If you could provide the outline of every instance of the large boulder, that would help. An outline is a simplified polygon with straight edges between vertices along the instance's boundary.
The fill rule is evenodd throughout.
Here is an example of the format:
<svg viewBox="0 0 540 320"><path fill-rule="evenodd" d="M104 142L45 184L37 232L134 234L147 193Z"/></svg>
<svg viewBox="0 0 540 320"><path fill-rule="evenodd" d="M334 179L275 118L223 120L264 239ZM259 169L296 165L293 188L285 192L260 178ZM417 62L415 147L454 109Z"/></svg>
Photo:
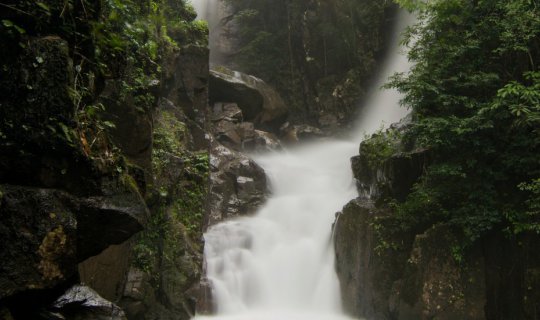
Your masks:
<svg viewBox="0 0 540 320"><path fill-rule="evenodd" d="M218 102L232 102L237 103L243 114L245 120L253 122L257 128L270 129L277 129L287 115L288 109L283 100L277 92L262 80L250 75L220 67L210 71L210 82L209 80L210 94L209 98L211 104Z"/></svg>
<svg viewBox="0 0 540 320"><path fill-rule="evenodd" d="M3 185L0 189L0 241L4 244L4 248L0 253L0 257L4 262L0 268L0 298L31 289L42 289L54 287L77 273L77 262L99 253L112 244L120 244L142 228L147 215L147 208L138 194L119 193L109 197L98 197L80 198L60 190Z"/></svg>
<svg viewBox="0 0 540 320"><path fill-rule="evenodd" d="M210 161L210 201L209 226L228 218L244 215L252 213L265 201L267 192L267 185L265 172L261 167L248 157L242 154L229 149L213 139L211 144Z"/></svg>
<svg viewBox="0 0 540 320"><path fill-rule="evenodd" d="M113 303L104 299L92 289L86 286L80 285L75 285L69 289L54 302L51 308L52 310L49 314L50 319L98 320L127 320L127 319L122 309Z"/></svg>
<svg viewBox="0 0 540 320"><path fill-rule="evenodd" d="M75 213L69 204L70 197L67 193L56 190L1 186L0 191L0 241L2 245L0 252L0 299L4 298L25 290L51 288L71 277L76 273L77 251L77 224Z"/></svg>
<svg viewBox="0 0 540 320"><path fill-rule="evenodd" d="M211 116L212 126L211 130L217 140L226 147L236 151L251 152L261 152L281 149L281 143L275 135L269 132L255 129L254 123L250 122L243 122L243 114L237 104L233 103L215 103L213 107Z"/></svg>

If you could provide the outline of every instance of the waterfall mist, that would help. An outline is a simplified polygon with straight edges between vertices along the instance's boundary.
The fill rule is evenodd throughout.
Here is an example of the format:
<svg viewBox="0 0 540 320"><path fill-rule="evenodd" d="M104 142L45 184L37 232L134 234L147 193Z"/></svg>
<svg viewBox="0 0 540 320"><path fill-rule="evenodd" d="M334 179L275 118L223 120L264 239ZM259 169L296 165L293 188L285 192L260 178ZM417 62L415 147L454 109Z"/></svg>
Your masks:
<svg viewBox="0 0 540 320"><path fill-rule="evenodd" d="M234 50L235 43L233 38L229 35L235 31L229 29L234 28L234 22L229 22L226 27L222 20L229 14L229 8L223 0L192 0L192 4L197 13L197 19L204 20L208 22L209 36L210 62L211 66L216 65L226 65L227 56L231 54Z"/></svg>
<svg viewBox="0 0 540 320"><path fill-rule="evenodd" d="M395 35L394 42L379 81L374 86L354 133L354 137L349 141L328 141L309 144L289 150L254 156L255 160L264 168L270 180L272 193L266 204L253 216L230 220L212 226L205 234L205 257L207 265L207 276L212 285L217 311L215 316L197 316L196 320L213 319L277 320L282 319L325 319L332 320L347 319L341 307L341 299L338 279L334 269L334 251L331 228L336 213L350 200L358 196L350 166L350 157L358 153L358 145L364 133L373 132L384 124L388 125L404 116L407 112L399 107L400 96L396 91L379 89L389 75L397 71L407 71L410 66L405 56L399 54L398 35L405 25L411 22L411 17L401 14Z"/></svg>

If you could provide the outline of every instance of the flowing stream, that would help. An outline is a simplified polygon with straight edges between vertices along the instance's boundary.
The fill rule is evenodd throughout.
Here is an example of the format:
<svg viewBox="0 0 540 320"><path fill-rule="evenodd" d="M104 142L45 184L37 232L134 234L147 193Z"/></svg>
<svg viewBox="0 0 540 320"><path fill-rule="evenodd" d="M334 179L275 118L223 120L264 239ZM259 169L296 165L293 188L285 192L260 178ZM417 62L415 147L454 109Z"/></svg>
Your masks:
<svg viewBox="0 0 540 320"><path fill-rule="evenodd" d="M254 156L255 160L265 169L270 181L272 193L266 204L253 216L226 221L211 227L205 234L205 257L207 265L207 277L212 282L214 299L217 305L217 313L213 316L196 316L197 320L215 319L276 320L310 319L333 320L348 319L342 310L338 278L334 269L334 252L331 229L336 213L350 200L356 197L357 193L350 168L350 157L358 153L358 146L363 134L400 120L408 112L399 106L400 94L391 90L379 90L380 85L394 72L406 71L411 67L401 53L395 36L396 45L391 49L379 81L374 86L371 96L367 99L363 115L350 141L328 141L309 144L290 150ZM396 35L411 19L403 14L396 28Z"/></svg>

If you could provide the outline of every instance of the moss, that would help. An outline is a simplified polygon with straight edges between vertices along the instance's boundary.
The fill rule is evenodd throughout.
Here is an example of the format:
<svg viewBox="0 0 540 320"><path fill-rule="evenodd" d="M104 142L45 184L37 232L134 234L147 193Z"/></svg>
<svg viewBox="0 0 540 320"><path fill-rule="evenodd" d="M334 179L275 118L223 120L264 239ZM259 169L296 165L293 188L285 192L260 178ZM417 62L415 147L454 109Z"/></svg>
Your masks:
<svg viewBox="0 0 540 320"><path fill-rule="evenodd" d="M187 180L188 184L183 189L177 201L175 202L174 207L177 218L186 228L188 233L192 239L199 239L202 235L202 231L205 209L205 204L208 192L207 184L207 180L209 176L209 157L208 153L204 152L192 155L189 159L188 164L185 170L190 175L196 179Z"/></svg>
<svg viewBox="0 0 540 320"><path fill-rule="evenodd" d="M59 226L47 233L38 250L41 260L38 267L42 275L45 280L63 279L64 277L60 268L57 260L61 258L65 253L66 249L67 237L62 226Z"/></svg>

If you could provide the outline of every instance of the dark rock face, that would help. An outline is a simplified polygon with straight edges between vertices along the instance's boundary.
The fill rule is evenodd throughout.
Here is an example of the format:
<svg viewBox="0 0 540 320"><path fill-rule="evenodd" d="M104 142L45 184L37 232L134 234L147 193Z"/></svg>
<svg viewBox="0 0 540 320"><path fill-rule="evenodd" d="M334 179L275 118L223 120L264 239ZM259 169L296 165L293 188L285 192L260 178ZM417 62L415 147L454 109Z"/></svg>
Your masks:
<svg viewBox="0 0 540 320"><path fill-rule="evenodd" d="M130 153L126 151L139 149L130 147L123 152L144 171L143 178L148 181L145 199L150 211L148 224L145 230L120 246L108 250L80 264L81 280L89 284L106 298L119 303L129 319L189 319L194 315L199 295L198 288L202 270L202 230L206 214L201 206L206 196L208 157L207 118L208 49L201 47L188 46L168 53L164 58L164 72L161 80L157 107L148 115L137 113L138 118L151 120L151 131L141 128L132 128L134 143L123 130L114 138L125 147L146 141L151 143L148 152ZM135 120L129 116L116 119L128 122L121 125L128 126ZM147 160L139 162L140 156Z"/></svg>
<svg viewBox="0 0 540 320"><path fill-rule="evenodd" d="M390 226L391 220L387 216L392 213L380 210L362 200L358 199L350 202L336 220L336 265L342 288L345 309L352 315L364 317L368 319L486 319L484 309L486 301L485 290L485 264L479 247L468 253L463 259L464 267L458 263L446 248L448 243L456 243L459 238L445 225L435 227L415 236L407 232L395 235L392 241L393 248L382 248L373 225L382 228Z"/></svg>
<svg viewBox="0 0 540 320"><path fill-rule="evenodd" d="M26 290L50 288L73 276L76 272L77 250L77 223L74 212L69 203L70 198L68 194L57 190L7 186L3 185L0 189L2 194L0 198L0 239L2 246L0 257L3 261L0 267L0 299Z"/></svg>
<svg viewBox="0 0 540 320"><path fill-rule="evenodd" d="M347 204L337 217L334 229L336 257L336 270L340 281L344 307L347 312L354 316L360 316L370 319L392 319L393 314L389 306L389 299L394 281L400 277L407 259L407 254L402 252L393 252L383 251L381 256L375 250L378 244L376 235L372 225L376 216L384 218L387 213L378 211L371 203L360 199L356 199ZM410 236L403 235L394 240L409 248L412 240ZM384 225L384 221L380 223Z"/></svg>
<svg viewBox="0 0 540 320"><path fill-rule="evenodd" d="M394 283L390 300L390 308L402 319L472 319L485 319L486 290L485 263L479 247L467 253L462 259L463 266L455 259L447 248L448 243L459 244L459 238L448 226L438 225L415 237L410 256L407 262L403 278Z"/></svg>
<svg viewBox="0 0 540 320"><path fill-rule="evenodd" d="M216 102L235 102L242 111L245 120L254 123L256 127L266 129L279 128L279 126L286 116L288 111L287 107L277 92L268 85L258 78L235 71L224 68L217 70L211 70L209 86L210 86L210 101L211 105Z"/></svg>
<svg viewBox="0 0 540 320"><path fill-rule="evenodd" d="M352 158L351 159L354 177L357 179L357 183L360 195L366 199L375 198L393 197L402 202L410 192L413 185L423 172L426 165L429 161L429 151L425 149L419 149L408 152L402 152L394 154L379 167L373 168L369 165L366 155L361 154Z"/></svg>
<svg viewBox="0 0 540 320"><path fill-rule="evenodd" d="M264 170L252 160L240 153L231 150L220 144L216 141L212 141L210 156L210 161L211 179L209 225L211 225L228 218L253 213L265 200L267 192L267 184Z"/></svg>
<svg viewBox="0 0 540 320"><path fill-rule="evenodd" d="M41 189L3 185L0 202L1 224L0 242L5 243L5 249L1 253L4 260L0 274L0 280L3 284L0 297L5 297L24 290L49 288L62 282L76 274L77 268L76 263L102 251L111 244L117 244L126 240L134 233L141 230L147 215L147 210L141 198L134 198L129 193L124 196L105 198L78 198L63 191L51 189Z"/></svg>
<svg viewBox="0 0 540 320"><path fill-rule="evenodd" d="M152 139L152 133L153 127L152 120L148 112L142 112L135 107L134 100L132 96L123 97L121 93L123 82L120 79L116 80L106 80L103 92L100 95L100 102L106 106L105 113L103 118L115 124L114 128L110 129L111 137L116 145L121 149L123 154L139 167L149 167L151 161Z"/></svg>

